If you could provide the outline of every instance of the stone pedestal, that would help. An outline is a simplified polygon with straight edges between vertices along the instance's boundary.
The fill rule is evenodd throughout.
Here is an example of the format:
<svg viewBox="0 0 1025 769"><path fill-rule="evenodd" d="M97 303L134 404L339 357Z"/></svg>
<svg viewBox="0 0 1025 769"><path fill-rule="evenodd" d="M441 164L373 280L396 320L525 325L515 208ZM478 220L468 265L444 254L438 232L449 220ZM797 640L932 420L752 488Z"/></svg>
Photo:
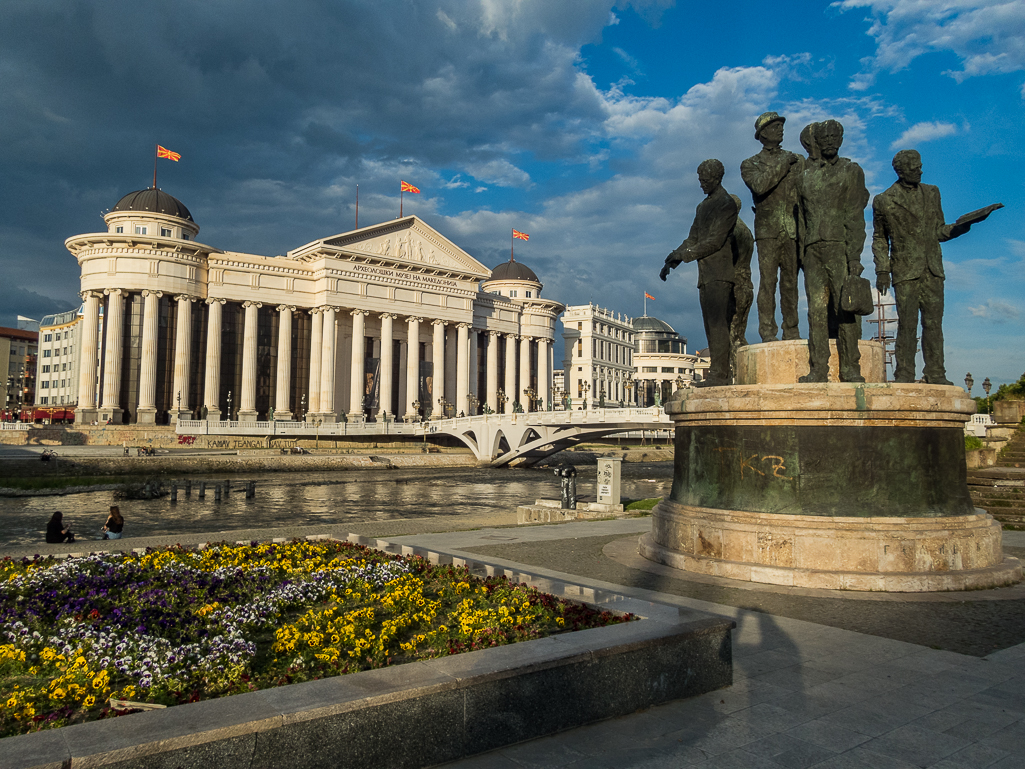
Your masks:
<svg viewBox="0 0 1025 769"><path fill-rule="evenodd" d="M737 384L796 384L799 377L808 374L810 369L808 344L807 339L754 344L737 349ZM881 383L885 381L885 361L883 347L880 342L861 340L859 345L861 372L867 383ZM839 382L839 364L836 340L830 340L830 352L828 382Z"/></svg>
<svg viewBox="0 0 1025 769"><path fill-rule="evenodd" d="M1003 557L1000 525L972 504L966 484L963 425L975 410L975 402L956 386L871 383L795 384L801 372L800 342L752 345L737 352L741 380L755 377L763 382L680 391L665 407L676 425L674 481L671 497L654 508L652 532L641 541L641 552L648 558L689 571L774 584L859 590L931 591L971 589L1009 584L1022 578L1018 560Z"/></svg>

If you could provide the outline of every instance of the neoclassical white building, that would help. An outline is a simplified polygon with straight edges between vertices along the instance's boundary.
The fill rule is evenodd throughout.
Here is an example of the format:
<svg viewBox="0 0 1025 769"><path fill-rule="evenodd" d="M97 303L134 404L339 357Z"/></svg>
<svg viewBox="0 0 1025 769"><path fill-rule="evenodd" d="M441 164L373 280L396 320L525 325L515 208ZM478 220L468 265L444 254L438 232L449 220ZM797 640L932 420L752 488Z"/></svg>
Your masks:
<svg viewBox="0 0 1025 769"><path fill-rule="evenodd" d="M414 215L313 241L279 257L224 251L197 241L199 227L184 204L161 190L151 188L125 195L105 217L108 231L70 237L65 245L80 263L83 306L80 336L78 422L148 423L187 418L256 420L366 420L479 413L485 409L513 411L517 402L526 411L550 402L555 322L564 305L541 298L542 282L522 264L510 261L492 271ZM100 333L101 306L105 323Z"/></svg>

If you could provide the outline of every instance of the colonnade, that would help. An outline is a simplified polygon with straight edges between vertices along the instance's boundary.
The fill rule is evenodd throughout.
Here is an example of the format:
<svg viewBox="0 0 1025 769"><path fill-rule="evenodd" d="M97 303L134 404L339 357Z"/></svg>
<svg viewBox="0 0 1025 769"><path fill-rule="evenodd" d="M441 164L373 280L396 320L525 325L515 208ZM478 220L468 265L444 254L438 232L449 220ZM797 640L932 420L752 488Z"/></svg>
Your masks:
<svg viewBox="0 0 1025 769"><path fill-rule="evenodd" d="M422 414L440 417L447 405L453 415L480 413L486 407L511 414L518 402L524 410L543 410L551 404L551 339L477 328L465 323L326 305L307 309L277 304L278 324L273 416L276 421L306 418L333 423L343 414L351 422L366 418L367 370L367 319L373 314L379 322L379 335L371 341L380 346L379 406L376 418L394 417L416 420ZM120 421L124 354L123 346L126 291L120 288L85 293L78 410ZM219 420L222 414L221 385L224 298L208 298L201 403L194 403L188 380L194 354L191 304L199 298L177 294L171 414L176 418L189 418L203 406L209 420ZM137 422L154 423L157 410L158 311L161 291L142 291L141 355L139 360ZM242 310L241 389L235 402L239 421L257 420L257 348L259 301L240 301ZM291 365L297 351L292 349L293 318L298 311L310 314L308 391L303 392L306 413L292 413L295 382ZM336 403L339 343L338 323L345 313L351 316L351 350L348 368L348 403ZM420 403L420 392L421 333L425 324L430 324L429 338L433 403ZM99 405L95 397L100 375L99 307L104 294L107 300L104 325L105 339ZM478 347L483 340L487 349L483 367L484 393L478 392ZM505 343L504 382L499 383L499 338ZM391 412L397 382L399 414ZM405 334L395 326L405 320Z"/></svg>

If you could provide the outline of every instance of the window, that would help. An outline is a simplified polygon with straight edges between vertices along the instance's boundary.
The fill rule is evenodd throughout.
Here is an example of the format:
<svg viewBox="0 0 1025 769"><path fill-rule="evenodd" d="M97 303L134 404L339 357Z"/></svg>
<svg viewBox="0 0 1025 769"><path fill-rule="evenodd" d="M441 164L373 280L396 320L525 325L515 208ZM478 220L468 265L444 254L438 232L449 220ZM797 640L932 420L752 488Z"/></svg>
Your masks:
<svg viewBox="0 0 1025 769"><path fill-rule="evenodd" d="M40 373L49 373L50 371L50 366L51 365L47 364L42 366L42 372Z"/></svg>
<svg viewBox="0 0 1025 769"><path fill-rule="evenodd" d="M45 333L43 342L48 342L52 341L52 334L46 334Z"/></svg>
<svg viewBox="0 0 1025 769"><path fill-rule="evenodd" d="M509 295L512 298L516 298L518 292L515 290L510 290Z"/></svg>
<svg viewBox="0 0 1025 769"><path fill-rule="evenodd" d="M61 396L60 399L60 403L63 404L64 404L65 400L65 396Z"/></svg>
<svg viewBox="0 0 1025 769"><path fill-rule="evenodd" d="M63 354L66 355L67 355L68 351L68 349L69 348L65 347L63 349Z"/></svg>
<svg viewBox="0 0 1025 769"><path fill-rule="evenodd" d="M581 323L583 322L578 322L577 325L577 329L578 331L582 331L583 324Z"/></svg>
<svg viewBox="0 0 1025 769"><path fill-rule="evenodd" d="M167 228L161 227L160 233L162 237L171 237L172 233L171 229Z"/></svg>
<svg viewBox="0 0 1025 769"><path fill-rule="evenodd" d="M662 367L662 373L674 373L674 368L672 367Z"/></svg>
<svg viewBox="0 0 1025 769"><path fill-rule="evenodd" d="M189 234L184 232L182 234L182 239L185 240L189 240L190 238Z"/></svg>
<svg viewBox="0 0 1025 769"><path fill-rule="evenodd" d="M135 234L140 235L148 235L148 227L141 225L135 225Z"/></svg>
<svg viewBox="0 0 1025 769"><path fill-rule="evenodd" d="M115 233L118 234L122 234L124 233L124 229L123 225L119 225L115 227Z"/></svg>
<svg viewBox="0 0 1025 769"><path fill-rule="evenodd" d="M681 367L677 369L677 373L684 374L682 373L686 373L686 369Z"/></svg>
<svg viewBox="0 0 1025 769"><path fill-rule="evenodd" d="M43 351L43 358L47 358L51 357L52 351L49 349L47 349Z"/></svg>
<svg viewBox="0 0 1025 769"><path fill-rule="evenodd" d="M49 389L49 380L45 380L41 382L41 389Z"/></svg>
<svg viewBox="0 0 1025 769"><path fill-rule="evenodd" d="M646 367L642 367L642 373L657 373L657 368L659 367L648 366L644 366Z"/></svg>
<svg viewBox="0 0 1025 769"><path fill-rule="evenodd" d="M577 344L577 357L582 357L582 340L578 339Z"/></svg>
<svg viewBox="0 0 1025 769"><path fill-rule="evenodd" d="M64 339L68 339L69 337L69 333L70 332L66 331L64 333Z"/></svg>
<svg viewBox="0 0 1025 769"><path fill-rule="evenodd" d="M48 401L48 397L44 396L40 398L40 402L42 405L46 405Z"/></svg>
<svg viewBox="0 0 1025 769"><path fill-rule="evenodd" d="M61 369L62 371L66 371L67 369L67 363L61 363L62 367Z"/></svg>
<svg viewBox="0 0 1025 769"><path fill-rule="evenodd" d="M528 298L532 298L532 291L526 291L525 293L525 297Z"/></svg>

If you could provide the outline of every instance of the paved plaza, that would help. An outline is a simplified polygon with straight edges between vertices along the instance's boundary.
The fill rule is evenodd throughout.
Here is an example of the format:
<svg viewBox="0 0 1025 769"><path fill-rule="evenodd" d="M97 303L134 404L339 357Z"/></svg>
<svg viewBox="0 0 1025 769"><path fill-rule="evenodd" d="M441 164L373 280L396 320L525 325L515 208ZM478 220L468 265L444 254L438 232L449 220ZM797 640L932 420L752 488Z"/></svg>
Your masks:
<svg viewBox="0 0 1025 769"><path fill-rule="evenodd" d="M1025 767L1025 622L1021 622L1025 586L969 593L888 595L777 588L681 574L636 556L636 538L651 527L649 517L528 527L489 526L486 521L463 520L461 526L482 526L472 531L439 531L453 526L452 519L430 519L361 523L345 527L301 527L220 532L218 538L232 541L326 534L343 537L352 532L500 566L520 572L729 617L738 623L733 635L734 683L730 688L448 764L449 769L519 769L523 767L737 767L741 769L795 767L902 769L906 768ZM124 548L213 540L209 534L136 538L102 544ZM1005 548L1010 555L1025 556L1025 532L1005 532ZM49 545L34 550L56 553L69 546Z"/></svg>

